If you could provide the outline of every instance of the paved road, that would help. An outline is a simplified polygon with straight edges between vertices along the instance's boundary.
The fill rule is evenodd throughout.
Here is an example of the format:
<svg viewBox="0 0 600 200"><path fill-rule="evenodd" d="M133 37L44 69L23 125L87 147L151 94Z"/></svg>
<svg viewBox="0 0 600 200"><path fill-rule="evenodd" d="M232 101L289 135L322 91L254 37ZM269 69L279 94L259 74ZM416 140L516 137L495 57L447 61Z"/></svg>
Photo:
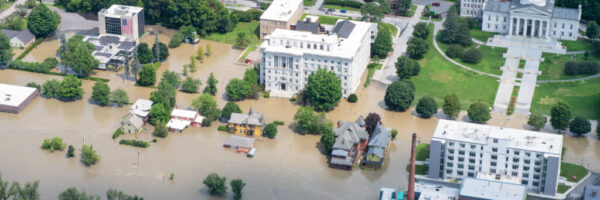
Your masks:
<svg viewBox="0 0 600 200"><path fill-rule="evenodd" d="M14 2L9 8L5 10L1 13L0 14L0 19L4 19L6 17L10 15L17 10L16 6L22 4L23 4L27 1L25 0L18 0Z"/></svg>
<svg viewBox="0 0 600 200"><path fill-rule="evenodd" d="M412 37L413 28L420 20L420 15L414 15L404 26L400 26L401 30L399 30L401 33L399 38L395 41L394 48L392 55L388 56L387 61L384 65L383 69L375 71L372 79L384 84L390 84L398 79L396 72L395 63L398 57L399 57L406 52L407 44L408 40ZM419 5L416 10L416 13L421 13L425 6Z"/></svg>
<svg viewBox="0 0 600 200"><path fill-rule="evenodd" d="M58 8L54 7L48 7L53 11L57 11L61 17L61 22L59 25L55 35L57 36L63 33L73 32L82 34L87 35L94 35L98 34L98 21L85 18L79 14L74 12L67 12L63 9Z"/></svg>

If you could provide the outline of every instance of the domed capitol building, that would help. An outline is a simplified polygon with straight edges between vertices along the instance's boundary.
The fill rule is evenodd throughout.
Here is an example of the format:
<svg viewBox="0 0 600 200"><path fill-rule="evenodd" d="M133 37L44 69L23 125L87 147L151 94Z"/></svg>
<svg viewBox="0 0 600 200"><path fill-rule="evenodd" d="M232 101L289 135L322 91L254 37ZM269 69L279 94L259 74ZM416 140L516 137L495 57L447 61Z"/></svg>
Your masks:
<svg viewBox="0 0 600 200"><path fill-rule="evenodd" d="M461 11L460 15L464 17L475 17L480 19L482 23L482 31L491 32L495 32L507 35L509 37L515 37L539 39L543 39L576 40L578 36L579 22L581 19L581 4L578 9L572 8L554 7L555 1L553 0L461 0Z"/></svg>

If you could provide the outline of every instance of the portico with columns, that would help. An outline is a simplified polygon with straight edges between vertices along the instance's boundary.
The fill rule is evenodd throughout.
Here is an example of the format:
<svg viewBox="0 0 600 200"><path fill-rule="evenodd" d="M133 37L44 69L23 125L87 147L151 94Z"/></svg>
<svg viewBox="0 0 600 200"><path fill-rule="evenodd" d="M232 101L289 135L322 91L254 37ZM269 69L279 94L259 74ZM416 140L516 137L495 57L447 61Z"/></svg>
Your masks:
<svg viewBox="0 0 600 200"><path fill-rule="evenodd" d="M511 19L509 23L509 31L507 35L512 36L519 36L531 38L542 39L548 39L550 30L550 21L546 19L538 19L530 17L516 15L516 16L511 15Z"/></svg>

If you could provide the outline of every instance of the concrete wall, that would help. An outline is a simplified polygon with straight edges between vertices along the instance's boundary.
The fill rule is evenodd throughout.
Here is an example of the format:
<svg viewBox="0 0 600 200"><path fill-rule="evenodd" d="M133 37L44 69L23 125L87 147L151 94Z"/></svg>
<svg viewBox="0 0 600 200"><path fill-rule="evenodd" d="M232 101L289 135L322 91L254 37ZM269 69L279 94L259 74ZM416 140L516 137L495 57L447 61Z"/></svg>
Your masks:
<svg viewBox="0 0 600 200"><path fill-rule="evenodd" d="M560 157L554 156L548 156L546 159L547 164L546 171L546 178L543 193L547 195L555 195L555 194L557 190L558 182L560 171L560 166L561 162Z"/></svg>
<svg viewBox="0 0 600 200"><path fill-rule="evenodd" d="M460 3L460 16L463 17L474 17L481 18L483 12L482 12L484 4L487 0L461 0Z"/></svg>
<svg viewBox="0 0 600 200"><path fill-rule="evenodd" d="M433 179L442 178L444 177L440 177L440 173L442 169L442 165L441 160L443 159L442 154L445 151L442 147L442 142L437 140L431 140L430 145L430 149L429 166L428 177Z"/></svg>
<svg viewBox="0 0 600 200"><path fill-rule="evenodd" d="M551 24L549 36L560 40L576 40L578 36L578 34L579 22L575 20L570 20L554 18L551 20Z"/></svg>
<svg viewBox="0 0 600 200"><path fill-rule="evenodd" d="M482 31L491 32L495 32L505 34L507 34L509 30L509 24L510 22L508 13L489 12L485 12L483 13L482 24Z"/></svg>

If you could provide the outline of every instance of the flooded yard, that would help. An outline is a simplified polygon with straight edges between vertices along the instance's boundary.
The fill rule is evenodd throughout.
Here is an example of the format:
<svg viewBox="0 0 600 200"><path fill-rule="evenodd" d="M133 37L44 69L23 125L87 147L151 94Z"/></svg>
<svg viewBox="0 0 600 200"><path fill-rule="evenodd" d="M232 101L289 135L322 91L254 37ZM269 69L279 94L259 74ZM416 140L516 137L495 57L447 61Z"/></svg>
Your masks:
<svg viewBox="0 0 600 200"><path fill-rule="evenodd" d="M295 134L292 129L293 116L298 107L286 99L272 98L237 102L245 113L249 108L263 113L267 122L278 120L284 121L285 125L278 128L276 139L257 138L255 158L249 158L221 146L229 134L215 130L219 123L204 128L188 128L182 133L172 133L145 149L121 145L110 137L118 127L122 116L128 112L128 107L101 107L89 102L94 81L83 81L83 87L86 92L84 99L73 102L66 102L38 97L20 114L0 113L0 153L0 170L5 180L25 182L40 180L41 199L54 199L68 187L75 186L91 194L104 195L108 188L115 188L130 194L138 194L147 199L221 199L210 196L202 181L210 173L215 172L230 179L240 178L247 184L243 191L245 199L373 199L378 196L380 187L393 187L406 190L408 173L404 170L409 158L410 133L417 133L420 142L429 142L437 122L437 118L423 119L416 117L410 112L385 112L383 100L385 88L374 83L367 88L358 88L358 103L349 103L343 100L337 108L327 114L327 118L334 122L338 120L353 121L360 115L366 116L370 111L381 114L384 125L398 130L398 137L392 142L383 167L379 170L362 170L357 167L350 171L327 168L327 158L318 149L319 136ZM170 55L157 71L157 81L166 69L181 73L183 64L188 64L199 46L203 48L210 43L214 55L205 58L204 64L197 62L198 70L190 76L202 80L204 86L209 73L213 72L218 80L218 103L221 108L227 103L224 97L225 86L231 78L242 78L246 66L233 64L241 52L225 44L202 40L198 45L185 44L175 49L169 49ZM148 98L152 88L135 87L133 81L124 80L123 72L97 71L94 76L108 78L111 89L121 88L127 91L131 102L139 98ZM566 159L580 155L591 162L598 162L596 154L600 147L594 138L573 138L565 135L565 145L568 149ZM62 79L62 77L11 70L1 70L0 82L21 85L34 81L39 83L52 78ZM67 159L64 152L49 153L40 149L43 139L57 136L77 148L76 158ZM84 142L93 145L101 157L100 163L88 168L79 161L79 150ZM509 120L495 115L489 124L523 129L527 117L513 117ZM199 94L177 93L177 106L186 109ZM137 138L150 141L152 126L146 125L144 131L137 135L125 135L120 138ZM152 27L161 31L160 40L166 44L175 31ZM50 51L52 44L48 44L47 50L29 54L37 61ZM154 35L146 35L142 40L151 46L154 42ZM167 179L170 173L175 173L174 181ZM227 199L234 195L229 190Z"/></svg>

